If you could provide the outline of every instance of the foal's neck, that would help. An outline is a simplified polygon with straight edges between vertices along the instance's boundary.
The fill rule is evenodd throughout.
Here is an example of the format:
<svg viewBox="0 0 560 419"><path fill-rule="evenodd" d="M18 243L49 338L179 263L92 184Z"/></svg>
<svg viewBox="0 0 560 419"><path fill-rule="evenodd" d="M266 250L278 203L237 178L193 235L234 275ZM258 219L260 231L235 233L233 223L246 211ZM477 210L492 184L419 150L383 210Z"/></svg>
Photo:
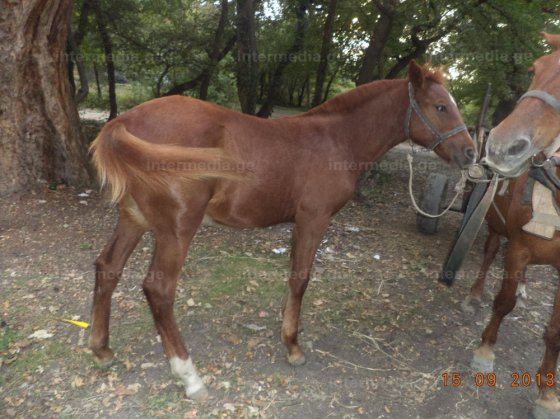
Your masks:
<svg viewBox="0 0 560 419"><path fill-rule="evenodd" d="M371 163L377 160L393 147L405 140L405 124L407 108L409 104L406 80L383 80L361 86L326 103L314 111L310 111L310 116L319 115L324 117L324 124L330 125L328 131L347 146L353 156L354 161L362 171Z"/></svg>

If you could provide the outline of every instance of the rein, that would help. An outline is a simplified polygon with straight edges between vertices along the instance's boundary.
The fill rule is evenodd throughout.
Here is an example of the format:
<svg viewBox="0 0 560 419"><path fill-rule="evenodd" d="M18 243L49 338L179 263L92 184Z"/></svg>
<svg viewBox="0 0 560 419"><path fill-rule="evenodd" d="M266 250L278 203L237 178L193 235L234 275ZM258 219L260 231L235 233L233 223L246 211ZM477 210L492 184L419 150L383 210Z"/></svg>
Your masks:
<svg viewBox="0 0 560 419"><path fill-rule="evenodd" d="M406 116L405 127L406 138L410 140L410 129L412 113L414 111L425 125L427 126L434 136L434 140L431 145L426 148L432 151L444 141L449 138L467 129L466 125L463 124L449 131L442 133L435 127L423 111L416 100L414 95L414 91L411 81L408 83L409 103Z"/></svg>

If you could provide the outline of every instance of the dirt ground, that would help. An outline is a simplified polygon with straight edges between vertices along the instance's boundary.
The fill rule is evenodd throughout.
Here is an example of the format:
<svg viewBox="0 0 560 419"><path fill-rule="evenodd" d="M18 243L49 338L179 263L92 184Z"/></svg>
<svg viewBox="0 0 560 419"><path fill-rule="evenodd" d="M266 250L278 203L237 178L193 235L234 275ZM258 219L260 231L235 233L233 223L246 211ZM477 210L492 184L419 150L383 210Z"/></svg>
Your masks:
<svg viewBox="0 0 560 419"><path fill-rule="evenodd" d="M13 417L163 417L184 418L207 417L326 418L523 418L529 416L537 395L536 385L512 387L512 373L535 375L543 352L542 333L550 314L556 279L550 268L530 267L527 308L516 308L503 324L497 345L496 386L477 385L468 364L491 311L491 297L496 292L501 274L501 259L492 268L483 305L475 314L465 314L460 308L480 264L485 231L480 235L455 286L449 289L437 282L437 276L462 215L454 212L442 217L438 234L429 237L418 233L406 188L405 146L392 151L381 161L362 202L351 202L335 217L317 256L314 275L304 302L301 337L309 361L298 369L287 364L283 345L279 341L281 299L285 292L288 262L291 225L255 230L236 230L204 226L195 239L180 279L175 311L191 354L212 395L206 403L195 403L185 398L183 389L171 375L142 293L141 282L151 255L152 241L148 234L133 254L113 299L111 343L118 360L108 369L98 369L86 347L88 331L61 319L88 321L93 287L93 261L112 232L117 213L98 192L40 185L33 193L0 201L0 413ZM419 192L429 171L456 172L426 153L417 162L416 188ZM457 373L461 380L460 386L445 385L444 376Z"/></svg>

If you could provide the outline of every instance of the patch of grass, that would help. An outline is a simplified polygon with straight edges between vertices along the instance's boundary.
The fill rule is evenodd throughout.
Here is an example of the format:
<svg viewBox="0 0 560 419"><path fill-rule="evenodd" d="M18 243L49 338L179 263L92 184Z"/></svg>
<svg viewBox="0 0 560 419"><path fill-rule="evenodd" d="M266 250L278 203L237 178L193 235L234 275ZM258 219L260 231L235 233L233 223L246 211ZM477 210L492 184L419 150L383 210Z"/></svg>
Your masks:
<svg viewBox="0 0 560 419"><path fill-rule="evenodd" d="M3 354L7 352L9 347L10 343L15 342L18 338L18 336L16 332L12 330L9 326L5 325L7 326L1 328L0 331L0 354Z"/></svg>
<svg viewBox="0 0 560 419"><path fill-rule="evenodd" d="M241 254L230 254L216 259L211 267L209 274L209 280L211 281L203 298L208 302L220 300L225 296L232 296L244 294L247 291L251 291L253 288L258 291L260 297L265 297L279 294L279 289L285 287L283 281L278 279L279 273L279 260L283 263L285 257L276 257L270 260L262 259L258 259Z"/></svg>
<svg viewBox="0 0 560 419"><path fill-rule="evenodd" d="M173 417L177 412L179 410L177 404L178 404L177 393L171 390L174 387L169 387L162 391L156 394L151 394L143 408L144 409L147 417Z"/></svg>
<svg viewBox="0 0 560 419"><path fill-rule="evenodd" d="M72 350L68 345L56 340L52 340L44 343L35 345L23 351L13 363L9 364L3 377L2 385L8 387L14 388L22 384L28 376L39 373L49 368L49 364L60 362L65 363L69 362L72 358Z"/></svg>
<svg viewBox="0 0 560 419"><path fill-rule="evenodd" d="M80 250L91 250L93 249L93 245L94 244L85 242L80 244Z"/></svg>

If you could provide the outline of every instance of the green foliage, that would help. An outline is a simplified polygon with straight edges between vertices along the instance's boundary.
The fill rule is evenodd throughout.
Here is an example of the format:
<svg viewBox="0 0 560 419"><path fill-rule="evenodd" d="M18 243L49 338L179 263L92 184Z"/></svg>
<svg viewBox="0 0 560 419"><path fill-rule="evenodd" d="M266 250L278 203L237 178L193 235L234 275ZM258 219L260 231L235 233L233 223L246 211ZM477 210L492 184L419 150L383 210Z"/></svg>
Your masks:
<svg viewBox="0 0 560 419"><path fill-rule="evenodd" d="M528 0L433 0L423 2L404 0L395 2L391 29L375 77L403 77L410 58L448 67L452 77L450 86L469 122L475 121L487 84L492 82L493 90L492 108L505 100L517 98L526 88L529 80L526 70L534 59L547 50L540 40L539 31L560 32L557 0L532 1ZM118 75L124 83L117 86L119 111L164 93L176 85L196 78L210 63L210 53L220 17L220 2L193 0L102 0L115 52L113 57ZM352 87L362 65L364 53L381 18L380 6L387 0L371 1L338 0L326 81L329 86L328 97ZM264 0L257 3L257 38L261 99L274 72L293 42L298 2L294 0ZM309 7L303 50L285 70L282 81L281 105L308 107L318 67L328 0L316 0ZM104 59L94 20L90 15L81 51L89 72L90 94L83 106L107 108ZM238 109L235 48L214 69L207 100ZM229 14L220 49L235 33L235 2L229 4ZM103 95L97 96L92 70L95 63L99 71ZM74 25L77 29L84 0L76 1ZM184 93L197 96L197 88Z"/></svg>

